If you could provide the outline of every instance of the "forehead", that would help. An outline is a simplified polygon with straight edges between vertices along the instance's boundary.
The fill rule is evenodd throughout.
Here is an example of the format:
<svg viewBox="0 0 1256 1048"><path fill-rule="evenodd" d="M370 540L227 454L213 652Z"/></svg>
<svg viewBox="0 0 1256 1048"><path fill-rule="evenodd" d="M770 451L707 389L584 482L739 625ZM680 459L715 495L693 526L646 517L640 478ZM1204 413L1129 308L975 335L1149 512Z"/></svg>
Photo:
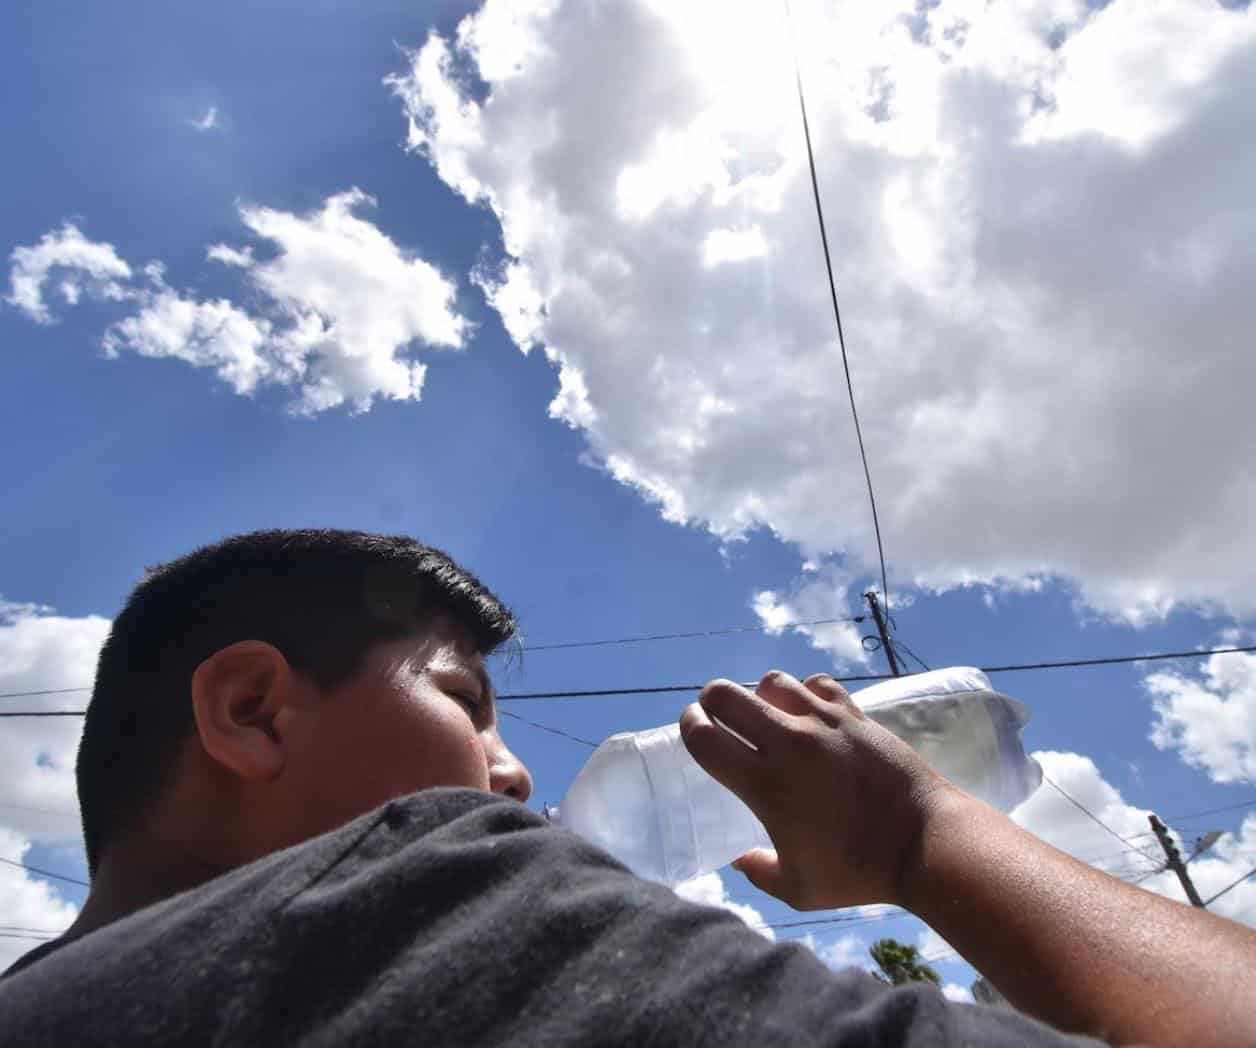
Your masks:
<svg viewBox="0 0 1256 1048"><path fill-rule="evenodd" d="M451 615L441 612L431 616L414 632L385 645L392 657L410 663L417 671L426 668L466 669L479 674L484 673L484 661L469 631Z"/></svg>

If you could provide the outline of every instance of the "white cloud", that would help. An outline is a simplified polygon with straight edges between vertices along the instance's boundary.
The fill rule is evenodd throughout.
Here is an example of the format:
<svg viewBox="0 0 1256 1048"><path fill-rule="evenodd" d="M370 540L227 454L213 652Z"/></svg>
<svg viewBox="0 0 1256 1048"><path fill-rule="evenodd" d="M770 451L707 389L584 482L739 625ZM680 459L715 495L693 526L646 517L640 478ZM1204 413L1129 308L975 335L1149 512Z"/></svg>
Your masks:
<svg viewBox="0 0 1256 1048"><path fill-rule="evenodd" d="M849 587L854 581L851 574L831 564L816 566L797 580L788 594L767 590L755 593L751 602L754 612L769 634L775 635L784 631L789 623L853 617ZM869 655L862 646L862 633L857 624L846 622L832 622L810 626L802 625L790 627L792 631L806 637L811 647L829 654L837 668L852 664L867 666Z"/></svg>
<svg viewBox="0 0 1256 1048"><path fill-rule="evenodd" d="M1031 754L1043 769L1044 781L1037 791L1011 813L1013 820L1056 847L1086 862L1103 856L1099 865L1145 872L1155 868L1159 860L1158 847L1149 833L1148 810L1128 804L1118 789L1109 783L1091 759L1076 752L1039 751ZM1113 834L1128 839L1139 847L1133 851ZM1077 805L1083 806L1093 814L1093 819ZM1111 834L1099 822L1110 828Z"/></svg>
<svg viewBox="0 0 1256 1048"><path fill-rule="evenodd" d="M1039 751L1032 755L1042 766L1045 779L1041 788L1011 814L1014 821L1052 845L1103 871L1179 902L1186 901L1181 887L1172 871L1155 872L1163 865L1163 854L1149 829L1148 810L1128 803L1087 756L1071 752ZM1208 899L1256 866L1256 815L1249 815L1237 833L1224 833L1210 850L1190 863L1191 875L1202 897ZM1256 928L1256 878L1233 889L1210 907L1216 913ZM965 962L952 952L954 948L933 929L922 924L916 939L917 950L933 965ZM1061 789L1111 829L1111 833L1045 780L1053 780ZM1170 831L1184 856L1191 851L1172 827Z"/></svg>
<svg viewBox="0 0 1256 1048"><path fill-rule="evenodd" d="M283 359L303 361L306 368L301 408L312 413L349 401L356 410L367 410L377 395L399 400L420 398L425 368L401 355L415 341L431 347L461 348L468 324L455 308L456 287L423 259L407 256L379 228L355 215L355 209L376 204L370 196L356 189L329 197L320 210L301 216L269 208L242 208L240 217L254 234L273 243L280 251L273 259L246 267L251 279L291 324L276 336L276 354Z"/></svg>
<svg viewBox="0 0 1256 1048"><path fill-rule="evenodd" d="M1199 678L1168 671L1149 674L1143 683L1154 698L1153 705L1156 718L1149 738L1159 749L1176 749L1186 763L1203 770L1215 781L1223 783L1256 783L1256 655L1239 653L1213 655L1204 661Z"/></svg>
<svg viewBox="0 0 1256 1048"><path fill-rule="evenodd" d="M123 283L131 278L131 268L118 256L112 244L88 240L75 224L67 222L59 229L48 232L34 245L17 247L11 252L10 292L5 301L21 310L38 323L51 323L53 318L43 297L43 289L54 270L58 275L57 289L68 305L76 305L84 293L96 299L121 300L129 295Z"/></svg>
<svg viewBox="0 0 1256 1048"><path fill-rule="evenodd" d="M73 766L82 725L81 717L9 719L0 735L0 826L27 839L49 842L78 841L79 825ZM109 620L96 616L77 618L56 615L50 608L0 602L0 693L42 691L79 687L94 680L96 659L109 629ZM82 708L89 696L85 691L67 694L30 696L20 700L21 708L39 710Z"/></svg>
<svg viewBox="0 0 1256 1048"><path fill-rule="evenodd" d="M168 357L211 369L238 394L249 395L267 383L296 389L293 411L311 415L346 403L354 411L368 411L376 398L418 401L421 395L427 366L413 359L413 347L461 349L471 329L456 307L456 286L429 263L402 249L358 212L376 202L357 188L329 197L320 208L302 215L264 207L241 207L240 216L247 230L275 250L265 262L255 259L252 246L210 245L207 258L238 270L254 291L249 308L225 297L206 301L167 286L161 262L149 262L141 271L147 282L131 281L132 271L109 244L87 242L73 225L47 235L36 245L14 250L10 301L40 322L50 319L40 293L51 269L65 271L61 294L73 305L84 290L98 297L135 300L139 310L109 326L101 342L109 357L128 350L149 357ZM578 372L572 372L571 397L579 394Z"/></svg>
<svg viewBox="0 0 1256 1048"><path fill-rule="evenodd" d="M707 234L702 246L703 254L703 265L709 267L725 263L737 263L761 257L768 252L768 245L760 229L756 225L745 229L716 229Z"/></svg>
<svg viewBox="0 0 1256 1048"><path fill-rule="evenodd" d="M123 348L151 358L170 357L199 367L210 367L239 394L252 394L261 381L278 377L276 365L265 351L270 331L269 322L253 317L226 300L200 301L184 297L166 287L146 297L146 303L138 313L112 325L103 338L103 347L107 356L116 357Z"/></svg>
<svg viewBox="0 0 1256 1048"><path fill-rule="evenodd" d="M1079 754L1047 751L1033 753L1047 776L1129 843L1124 845L1044 781L1039 790L1011 814L1014 820L1060 849L1126 880L1137 880L1142 888L1184 902L1181 886L1172 872L1151 873L1163 866L1163 855L1148 827L1148 810L1126 803L1118 790L1105 780L1091 760ZM1237 833L1224 833L1210 850L1190 864L1191 877L1205 900L1256 866L1256 815L1249 815ZM1211 909L1222 915L1256 928L1256 885L1243 884L1221 898ZM1191 850L1170 826L1171 835L1185 856Z"/></svg>
<svg viewBox="0 0 1256 1048"><path fill-rule="evenodd" d="M922 960L931 965L949 962L956 959L954 948L934 930L930 927L922 923L921 930L917 938L916 948Z"/></svg>
<svg viewBox="0 0 1256 1048"><path fill-rule="evenodd" d="M808 942L819 959L831 968L838 970L851 967L869 968L868 942L854 933L848 933L826 943Z"/></svg>
<svg viewBox="0 0 1256 1048"><path fill-rule="evenodd" d="M1076 0L1009 5L901 0L877 5L798 3L794 11L845 327L893 575L929 588L1062 576L1094 607L1137 624L1184 603L1256 611L1256 571L1242 522L1256 514L1256 414L1250 410L1256 243L1256 138L1233 134L1256 118L1256 8L1226 9L1210 0L1092 5ZM433 35L391 83L410 122L409 141L464 198L493 208L508 256L487 296L522 349L545 346L566 390L550 411L585 433L593 459L677 521L696 521L725 539L765 526L813 560L841 552L866 573L876 554L835 344L781 11L755 3L602 4L488 0L450 42ZM771 251L715 265L722 232L754 229ZM1190 439L1164 421L1190 416ZM477 101L463 87L478 76L486 89Z"/></svg>
<svg viewBox="0 0 1256 1048"><path fill-rule="evenodd" d="M0 971L4 970L22 955L39 946L42 933L64 931L77 916L77 908L60 897L56 889L47 881L38 879L27 871L7 864L0 864L0 929L9 933L0 937ZM23 861L31 842L16 832L0 827L0 854L16 861Z"/></svg>
<svg viewBox="0 0 1256 1048"><path fill-rule="evenodd" d="M253 254L251 246L246 246L242 249L237 249L225 244L218 243L210 246L206 252L206 257L210 260L219 262L225 265L243 268L250 268L253 264Z"/></svg>
<svg viewBox="0 0 1256 1048"><path fill-rule="evenodd" d="M210 104L201 116L189 121L190 125L197 130L202 132L214 130L220 128L222 123L218 107Z"/></svg>
<svg viewBox="0 0 1256 1048"><path fill-rule="evenodd" d="M965 1003L973 1003L973 997L969 988L957 983L946 983L942 988L942 992L946 998L954 1002Z"/></svg>
<svg viewBox="0 0 1256 1048"><path fill-rule="evenodd" d="M765 919L759 911L751 905L733 900L727 892L719 872L712 872L678 884L674 889L678 896L694 903L725 909L737 916L750 927L769 940L775 941L775 933L773 929L766 927Z"/></svg>

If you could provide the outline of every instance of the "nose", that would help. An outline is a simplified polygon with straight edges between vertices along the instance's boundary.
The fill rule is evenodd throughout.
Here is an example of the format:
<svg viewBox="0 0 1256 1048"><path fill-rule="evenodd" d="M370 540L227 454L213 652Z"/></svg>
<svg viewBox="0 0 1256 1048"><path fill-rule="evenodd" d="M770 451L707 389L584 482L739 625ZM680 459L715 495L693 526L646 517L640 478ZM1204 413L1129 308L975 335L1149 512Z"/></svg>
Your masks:
<svg viewBox="0 0 1256 1048"><path fill-rule="evenodd" d="M499 741L490 764L490 787L491 791L509 796L522 803L528 801L533 789L533 781L528 769L503 743Z"/></svg>

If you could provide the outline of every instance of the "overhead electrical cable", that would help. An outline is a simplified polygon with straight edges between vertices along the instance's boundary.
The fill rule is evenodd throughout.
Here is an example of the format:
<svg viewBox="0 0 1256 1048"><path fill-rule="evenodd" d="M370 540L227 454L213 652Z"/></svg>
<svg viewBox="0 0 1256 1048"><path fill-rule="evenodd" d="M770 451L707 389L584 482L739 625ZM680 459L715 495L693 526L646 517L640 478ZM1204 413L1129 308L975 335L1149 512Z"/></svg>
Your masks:
<svg viewBox="0 0 1256 1048"><path fill-rule="evenodd" d="M1256 867L1249 871L1249 872L1215 894L1208 899L1204 901L1204 905L1208 906L1216 900L1254 875L1256 875Z"/></svg>
<svg viewBox="0 0 1256 1048"><path fill-rule="evenodd" d="M0 862L12 866L22 868L40 875L64 881L85 887L90 887L89 883L78 879L43 869L18 861L0 857Z"/></svg>
<svg viewBox="0 0 1256 1048"><path fill-rule="evenodd" d="M749 926L757 930L768 929L781 929L838 924L856 926L888 920L916 916L909 911L902 909L896 909L892 912L879 913L874 915L841 915L824 918L768 922Z"/></svg>
<svg viewBox="0 0 1256 1048"><path fill-rule="evenodd" d="M1149 861L1154 861L1137 847L1131 844L1130 840L1120 834L1097 816L1088 808L1061 787L1052 779L1044 773L1042 779L1060 793L1063 797L1080 810L1108 833L1128 846Z"/></svg>
<svg viewBox="0 0 1256 1048"><path fill-rule="evenodd" d="M532 727L570 740L590 748L596 749L599 744L567 732L561 729L532 720L510 711L499 710L499 715L519 721Z"/></svg>
<svg viewBox="0 0 1256 1048"><path fill-rule="evenodd" d="M787 629L823 625L850 623L861 623L866 620L864 615L772 624L761 624L702 631L656 634L597 640L532 645L525 643L521 647L525 653L618 645L661 641L677 639L696 639L753 632L775 632Z"/></svg>
<svg viewBox="0 0 1256 1048"><path fill-rule="evenodd" d="M787 0L785 0L786 17L790 32L797 92L806 147L810 177L837 333L848 396L868 493L879 561L883 596L887 609L891 602L888 587L884 549L870 470L855 398L829 246L822 206L799 59L792 38L792 14Z"/></svg>
<svg viewBox="0 0 1256 1048"><path fill-rule="evenodd" d="M1219 654L1256 652L1256 645L1248 646L1122 656L977 667L986 674L1123 664L1178 659L1204 658ZM498 701L621 696L699 691L706 686L702 683L658 686L531 692L497 695ZM85 710L64 710L60 711L0 711L0 717L27 716L82 716ZM865 674L834 677L840 683L873 682L894 679L890 674ZM46 693L36 692L12 692L0 694L0 699L27 697ZM756 682L743 682L743 686L752 688L758 686ZM74 690L89 691L91 687L85 686ZM909 672L902 677L917 675Z"/></svg>

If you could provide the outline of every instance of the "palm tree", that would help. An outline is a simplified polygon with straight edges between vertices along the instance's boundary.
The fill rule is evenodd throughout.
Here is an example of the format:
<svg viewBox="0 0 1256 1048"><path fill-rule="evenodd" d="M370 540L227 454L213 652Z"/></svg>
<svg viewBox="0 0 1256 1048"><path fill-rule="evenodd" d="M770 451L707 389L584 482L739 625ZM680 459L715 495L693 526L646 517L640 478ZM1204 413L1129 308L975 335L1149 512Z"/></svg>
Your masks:
<svg viewBox="0 0 1256 1048"><path fill-rule="evenodd" d="M904 944L893 939L880 939L870 947L870 954L880 970L872 974L885 983L898 986L913 982L926 982L940 986L940 979L935 970L923 962L916 947Z"/></svg>

